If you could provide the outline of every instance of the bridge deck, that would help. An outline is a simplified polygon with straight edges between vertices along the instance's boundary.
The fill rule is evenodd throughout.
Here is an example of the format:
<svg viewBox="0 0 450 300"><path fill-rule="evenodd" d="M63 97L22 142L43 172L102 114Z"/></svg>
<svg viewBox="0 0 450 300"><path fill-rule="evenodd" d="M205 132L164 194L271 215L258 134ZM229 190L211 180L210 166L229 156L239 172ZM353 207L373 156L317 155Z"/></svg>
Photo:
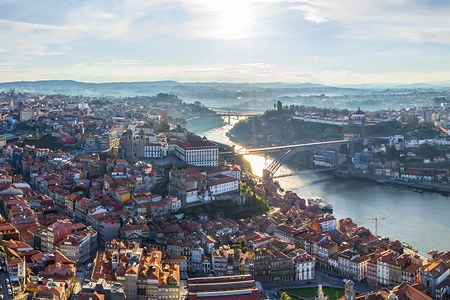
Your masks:
<svg viewBox="0 0 450 300"><path fill-rule="evenodd" d="M311 143L297 144L278 146L269 147L253 148L242 150L242 154L248 154L252 153L265 152L283 150L291 149L295 148L312 147L316 146L337 145L361 141L359 140L335 140L337 141L315 142Z"/></svg>

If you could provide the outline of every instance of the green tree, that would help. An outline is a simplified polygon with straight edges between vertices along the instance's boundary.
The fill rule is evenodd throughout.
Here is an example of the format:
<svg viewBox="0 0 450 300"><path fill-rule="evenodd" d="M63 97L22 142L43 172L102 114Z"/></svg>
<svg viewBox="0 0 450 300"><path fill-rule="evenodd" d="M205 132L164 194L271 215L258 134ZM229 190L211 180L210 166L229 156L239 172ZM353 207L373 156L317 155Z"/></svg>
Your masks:
<svg viewBox="0 0 450 300"><path fill-rule="evenodd" d="M283 110L282 102L281 101L277 101L277 111L279 111L279 112Z"/></svg>

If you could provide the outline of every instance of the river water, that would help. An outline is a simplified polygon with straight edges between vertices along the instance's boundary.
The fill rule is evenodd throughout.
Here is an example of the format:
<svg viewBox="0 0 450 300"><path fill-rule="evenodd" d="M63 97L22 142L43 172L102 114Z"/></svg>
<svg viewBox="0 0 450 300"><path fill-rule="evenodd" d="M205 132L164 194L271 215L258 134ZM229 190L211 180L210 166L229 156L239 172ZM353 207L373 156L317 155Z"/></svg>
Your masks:
<svg viewBox="0 0 450 300"><path fill-rule="evenodd" d="M363 180L334 178L332 175L305 170L296 175L276 179L285 190L292 190L305 197L317 195L333 205L335 218L351 217L355 223L368 228L374 232L374 222L368 218L381 217L386 219L378 222L378 234L409 243L418 249L424 256L429 249L443 250L450 250L450 197L446 197L436 193L417 193L403 187L385 186ZM225 135L237 120L232 120L232 124L202 132L195 132L211 140L230 145L235 144ZM265 165L271 162L271 159L256 155L246 155L245 157L250 163L255 174L260 176ZM282 174L289 174L294 171L284 166L278 171Z"/></svg>

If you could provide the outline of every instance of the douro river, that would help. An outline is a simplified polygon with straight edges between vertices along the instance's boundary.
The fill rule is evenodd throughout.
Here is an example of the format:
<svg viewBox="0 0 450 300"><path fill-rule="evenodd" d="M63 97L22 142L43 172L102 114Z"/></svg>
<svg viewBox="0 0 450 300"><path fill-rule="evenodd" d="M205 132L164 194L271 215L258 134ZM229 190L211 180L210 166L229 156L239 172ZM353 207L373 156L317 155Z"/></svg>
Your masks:
<svg viewBox="0 0 450 300"><path fill-rule="evenodd" d="M374 223L369 218L379 217L386 218L378 223L378 234L409 243L418 249L424 256L429 249L450 250L450 197L446 197L436 193L417 193L406 188L380 185L375 183L362 180L334 178L332 175L305 170L296 175L277 179L282 187L286 190L292 190L305 197L317 195L333 205L336 218L352 217L353 221L374 231ZM225 134L232 127L227 125L203 132L195 132L211 140L230 145L234 144ZM245 158L250 162L254 173L260 175L266 163L270 163L270 159L254 155L249 155ZM280 173L285 174L293 173L288 168L282 167Z"/></svg>

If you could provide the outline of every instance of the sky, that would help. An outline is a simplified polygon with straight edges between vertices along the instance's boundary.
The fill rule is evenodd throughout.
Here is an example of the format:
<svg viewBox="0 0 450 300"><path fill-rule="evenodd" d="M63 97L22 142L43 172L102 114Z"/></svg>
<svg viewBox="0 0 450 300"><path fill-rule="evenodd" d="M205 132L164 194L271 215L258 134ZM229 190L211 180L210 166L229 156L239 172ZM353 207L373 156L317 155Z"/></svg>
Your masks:
<svg viewBox="0 0 450 300"><path fill-rule="evenodd" d="M450 80L450 1L444 0L183 0L29 0L0 0L0 81L67 79L90 82L175 80L185 82L308 82L339 85L347 84L436 82Z"/></svg>

